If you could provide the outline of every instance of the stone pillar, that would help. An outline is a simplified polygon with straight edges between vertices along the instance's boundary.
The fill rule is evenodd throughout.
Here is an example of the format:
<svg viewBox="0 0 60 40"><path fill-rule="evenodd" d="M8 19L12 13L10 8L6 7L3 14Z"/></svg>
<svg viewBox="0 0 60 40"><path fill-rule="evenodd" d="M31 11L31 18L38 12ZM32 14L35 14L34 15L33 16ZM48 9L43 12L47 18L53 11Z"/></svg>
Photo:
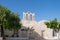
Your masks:
<svg viewBox="0 0 60 40"><path fill-rule="evenodd" d="M23 20L26 20L26 15L23 11Z"/></svg>

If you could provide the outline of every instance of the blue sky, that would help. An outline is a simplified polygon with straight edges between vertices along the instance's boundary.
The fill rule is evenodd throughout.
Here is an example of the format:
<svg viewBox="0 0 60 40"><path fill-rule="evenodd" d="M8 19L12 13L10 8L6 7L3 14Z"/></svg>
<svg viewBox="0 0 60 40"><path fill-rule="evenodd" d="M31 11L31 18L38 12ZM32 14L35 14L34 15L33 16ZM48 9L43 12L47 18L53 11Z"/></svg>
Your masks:
<svg viewBox="0 0 60 40"><path fill-rule="evenodd" d="M29 11L35 13L35 17L36 21L45 20L50 20L56 18L60 21L60 0L0 0L0 5L7 7L9 9L14 12L19 13L20 17L21 20L23 16L22 17L23 13L24 12L25 12Z"/></svg>

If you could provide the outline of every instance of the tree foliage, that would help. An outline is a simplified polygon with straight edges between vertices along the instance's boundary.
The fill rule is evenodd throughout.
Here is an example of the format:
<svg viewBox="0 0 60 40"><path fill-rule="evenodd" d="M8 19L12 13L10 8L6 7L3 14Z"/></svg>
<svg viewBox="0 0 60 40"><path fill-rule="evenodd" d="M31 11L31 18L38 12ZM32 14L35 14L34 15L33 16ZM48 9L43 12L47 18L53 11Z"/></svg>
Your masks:
<svg viewBox="0 0 60 40"><path fill-rule="evenodd" d="M15 29L20 29L21 27L20 19L19 16L13 13L12 13L8 16L7 21L7 23L9 23L6 28L10 30Z"/></svg>
<svg viewBox="0 0 60 40"><path fill-rule="evenodd" d="M21 24L19 23L20 21L19 15L14 13L6 8L7 7L0 6L0 24L1 26L3 21L4 28L6 25L6 28L11 29L9 28L13 28L16 29L21 28Z"/></svg>
<svg viewBox="0 0 60 40"><path fill-rule="evenodd" d="M4 7L0 5L0 27L2 27L1 32L2 36L4 33L3 27L4 28L11 30L19 30L21 27L20 19L18 14L16 14L5 7Z"/></svg>
<svg viewBox="0 0 60 40"><path fill-rule="evenodd" d="M49 22L45 22L45 23L47 26L47 27L55 30L58 31L60 30L60 22L58 22L58 20L56 18L54 19Z"/></svg>
<svg viewBox="0 0 60 40"><path fill-rule="evenodd" d="M10 12L8 9L2 6L0 6L0 25L6 26L5 25L6 21L7 23L6 17Z"/></svg>

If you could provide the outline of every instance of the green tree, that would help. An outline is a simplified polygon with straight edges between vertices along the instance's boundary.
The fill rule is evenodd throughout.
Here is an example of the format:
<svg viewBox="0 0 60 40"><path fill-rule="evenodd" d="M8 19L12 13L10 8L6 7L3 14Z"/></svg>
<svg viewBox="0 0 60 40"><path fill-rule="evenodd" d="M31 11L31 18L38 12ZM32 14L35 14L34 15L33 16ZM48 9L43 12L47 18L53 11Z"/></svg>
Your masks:
<svg viewBox="0 0 60 40"><path fill-rule="evenodd" d="M18 36L18 31L21 27L23 25L21 25L19 16L16 14L12 13L8 16L7 21L9 23L6 28L10 30L14 30L14 34L13 37L14 35Z"/></svg>
<svg viewBox="0 0 60 40"><path fill-rule="evenodd" d="M48 22L46 22L44 23L48 26L47 27L52 29L56 31L57 32L59 32L60 30L60 22L58 22L58 21L55 17L55 19ZM59 40L59 35L58 38Z"/></svg>
<svg viewBox="0 0 60 40"><path fill-rule="evenodd" d="M4 32L4 28L11 30L14 30L14 35L15 33L15 30L18 30L16 32L19 33L17 32L21 27L21 25L19 16L11 11L7 9L7 8L0 5L0 21L1 33L1 38L2 36L4 40L5 37Z"/></svg>
<svg viewBox="0 0 60 40"><path fill-rule="evenodd" d="M0 21L1 33L1 38L2 36L4 39L4 35L5 37L3 27L6 27L6 25L5 25L7 21L6 18L6 14L7 16L10 12L8 9L2 6L0 6Z"/></svg>

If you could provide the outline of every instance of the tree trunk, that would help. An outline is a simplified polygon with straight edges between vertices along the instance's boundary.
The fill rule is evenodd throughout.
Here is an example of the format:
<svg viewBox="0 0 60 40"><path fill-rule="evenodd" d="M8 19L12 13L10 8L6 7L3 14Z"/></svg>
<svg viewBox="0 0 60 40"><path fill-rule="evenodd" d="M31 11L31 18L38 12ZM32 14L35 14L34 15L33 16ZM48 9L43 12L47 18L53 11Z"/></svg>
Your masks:
<svg viewBox="0 0 60 40"><path fill-rule="evenodd" d="M3 40L5 39L4 30L3 31L3 26L1 24L1 37L3 37Z"/></svg>
<svg viewBox="0 0 60 40"><path fill-rule="evenodd" d="M19 37L18 33L18 29L16 32L17 37Z"/></svg>

